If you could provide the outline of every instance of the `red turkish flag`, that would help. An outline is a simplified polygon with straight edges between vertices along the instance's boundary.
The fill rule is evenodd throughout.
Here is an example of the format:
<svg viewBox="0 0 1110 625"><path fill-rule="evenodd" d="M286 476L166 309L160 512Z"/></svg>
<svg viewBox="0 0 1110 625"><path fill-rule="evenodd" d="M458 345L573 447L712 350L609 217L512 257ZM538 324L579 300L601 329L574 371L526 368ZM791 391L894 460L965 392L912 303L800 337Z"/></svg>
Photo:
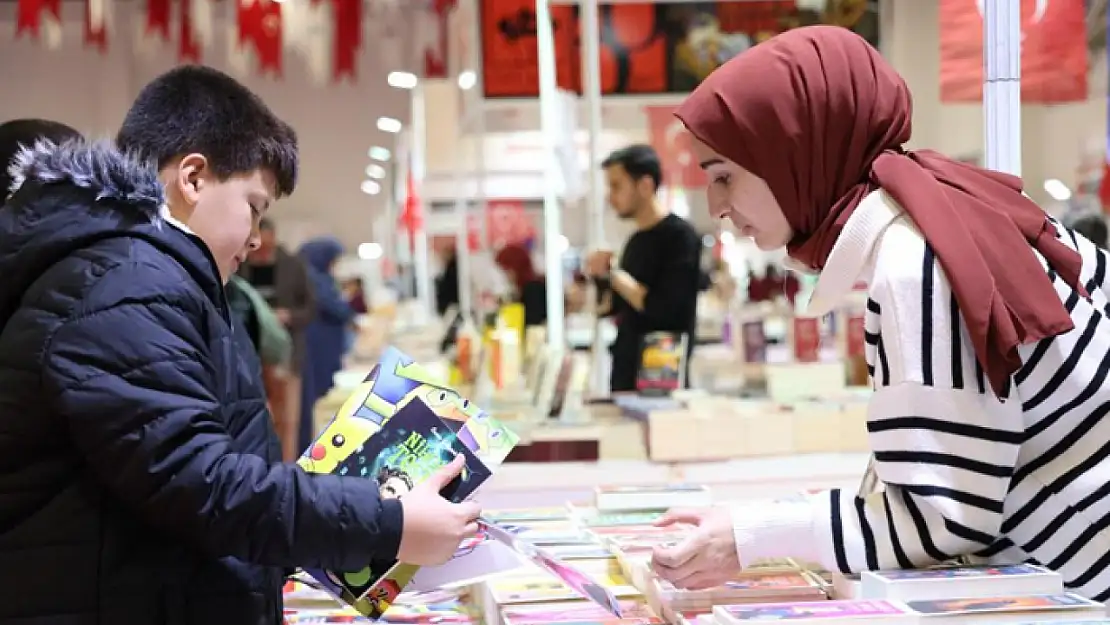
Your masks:
<svg viewBox="0 0 1110 625"><path fill-rule="evenodd" d="M648 106L644 108L648 118L650 143L660 157L663 171L663 184L672 187L695 188L706 186L706 176L694 157L692 149L692 137L674 114L675 106Z"/></svg>
<svg viewBox="0 0 1110 625"><path fill-rule="evenodd" d="M282 13L281 4L272 0L239 0L237 8L238 32L238 47L250 45L256 52L260 73L272 72L277 76L281 76L283 55Z"/></svg>
<svg viewBox="0 0 1110 625"><path fill-rule="evenodd" d="M154 33L161 37L163 41L168 41L170 36L171 6L171 0L146 0L146 22L145 33L148 34Z"/></svg>
<svg viewBox="0 0 1110 625"><path fill-rule="evenodd" d="M107 8L106 3L110 0L86 0L84 13L83 28L84 42L86 46L95 47L102 53L106 53L108 45L106 19Z"/></svg>
<svg viewBox="0 0 1110 625"><path fill-rule="evenodd" d="M178 58L179 62L201 63L202 47L198 38L193 20L191 2L196 1L200 2L208 0L179 0L180 8Z"/></svg>
<svg viewBox="0 0 1110 625"><path fill-rule="evenodd" d="M353 82L356 76L357 61L362 42L363 6L362 0L332 0L334 25L333 79L338 82L347 77Z"/></svg>
<svg viewBox="0 0 1110 625"><path fill-rule="evenodd" d="M410 170L408 174L406 182L406 196L401 215L399 217L399 223L409 233L410 247L414 244L415 238L415 234L422 229L424 224L423 207L418 194L416 182Z"/></svg>
<svg viewBox="0 0 1110 625"><path fill-rule="evenodd" d="M29 33L31 37L37 39L40 34L41 21L44 13L52 17L60 25L60 0L18 0L16 18L16 36L18 37L24 33Z"/></svg>
<svg viewBox="0 0 1110 625"><path fill-rule="evenodd" d="M1022 46L1021 51L1021 80L1022 102L1049 104L1083 101L1087 98L1088 63L1086 31L1086 11L1083 0L1011 0L1021 3ZM983 99L983 18L977 0L939 0L941 59L940 63L941 101L946 102L977 102Z"/></svg>

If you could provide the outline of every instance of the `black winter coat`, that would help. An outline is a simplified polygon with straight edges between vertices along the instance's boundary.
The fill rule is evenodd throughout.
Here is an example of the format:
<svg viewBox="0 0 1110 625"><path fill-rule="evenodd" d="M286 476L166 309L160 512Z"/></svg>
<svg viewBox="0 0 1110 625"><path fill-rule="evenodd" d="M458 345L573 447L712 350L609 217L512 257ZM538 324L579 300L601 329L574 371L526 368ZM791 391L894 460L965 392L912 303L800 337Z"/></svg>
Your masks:
<svg viewBox="0 0 1110 625"><path fill-rule="evenodd" d="M162 188L154 170L128 159L105 144L38 146L17 158L20 187L0 213L0 625L248 625L281 623L281 571L296 566L357 570L373 559L395 556L402 522L399 501L382 501L372 480L309 475L294 465L281 463L248 339L231 330L230 313L213 260L201 240L162 218Z"/></svg>

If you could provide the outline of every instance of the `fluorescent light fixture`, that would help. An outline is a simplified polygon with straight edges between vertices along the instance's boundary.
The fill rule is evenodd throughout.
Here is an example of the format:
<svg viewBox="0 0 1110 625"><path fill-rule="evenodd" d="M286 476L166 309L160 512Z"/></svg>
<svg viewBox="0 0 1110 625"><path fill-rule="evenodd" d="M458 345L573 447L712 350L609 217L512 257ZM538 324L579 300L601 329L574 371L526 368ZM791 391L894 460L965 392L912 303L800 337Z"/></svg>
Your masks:
<svg viewBox="0 0 1110 625"><path fill-rule="evenodd" d="M383 132L392 133L398 133L402 129L402 125L400 121L394 118L386 117L380 117L377 121L377 128Z"/></svg>
<svg viewBox="0 0 1110 625"><path fill-rule="evenodd" d="M375 164L371 164L366 167L365 172L368 177L374 179L381 179L386 177L386 170L381 165Z"/></svg>
<svg viewBox="0 0 1110 625"><path fill-rule="evenodd" d="M367 242L359 245L358 248L358 257L364 260L377 260L381 258L384 251L381 244L372 242Z"/></svg>
<svg viewBox="0 0 1110 625"><path fill-rule="evenodd" d="M412 89L416 87L418 82L417 76L410 72L394 71L387 76L387 83L392 87L402 89Z"/></svg>
<svg viewBox="0 0 1110 625"><path fill-rule="evenodd" d="M1048 195L1057 201L1062 202L1070 200L1072 196L1072 192L1065 183L1058 179L1049 179L1044 182L1044 189Z"/></svg>
<svg viewBox="0 0 1110 625"><path fill-rule="evenodd" d="M368 195L375 195L381 192L381 185L377 182L373 180L364 180L361 184L361 191Z"/></svg>
<svg viewBox="0 0 1110 625"><path fill-rule="evenodd" d="M472 88L476 85L477 77L474 71L467 70L460 73L457 80L459 88L463 90L468 90Z"/></svg>
<svg viewBox="0 0 1110 625"><path fill-rule="evenodd" d="M391 157L391 153L389 149L379 146L372 146L368 151L368 157L373 160L383 162L389 161Z"/></svg>

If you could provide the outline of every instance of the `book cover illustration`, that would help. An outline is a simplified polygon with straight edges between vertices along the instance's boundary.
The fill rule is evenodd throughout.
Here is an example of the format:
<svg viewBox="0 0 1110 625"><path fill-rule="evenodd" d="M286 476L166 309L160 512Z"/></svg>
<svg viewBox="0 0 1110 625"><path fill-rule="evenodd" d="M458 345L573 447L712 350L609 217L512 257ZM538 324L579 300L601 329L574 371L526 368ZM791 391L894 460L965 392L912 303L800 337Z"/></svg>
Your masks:
<svg viewBox="0 0 1110 625"><path fill-rule="evenodd" d="M520 440L513 432L441 382L400 350L389 347L367 377L345 401L336 415L297 462L306 471L317 473L332 473L401 409L416 399L434 412L472 454L491 471L497 468ZM353 605L365 616L379 617L399 593L413 578L419 567L402 564L395 567L369 596L360 598L352 595L340 586L323 579L316 580L338 598ZM386 495L407 489L406 482L398 476L389 477L385 473L373 477L390 483L381 485Z"/></svg>
<svg viewBox="0 0 1110 625"><path fill-rule="evenodd" d="M793 573L777 574L753 574L727 581L722 587L733 590L763 590L797 588L811 588L816 586L812 580L803 573Z"/></svg>
<svg viewBox="0 0 1110 625"><path fill-rule="evenodd" d="M491 537L509 546L526 560L553 575L582 597L593 601L618 618L622 617L621 607L613 593L582 572L568 565L541 548L521 540L512 534L481 518L479 523Z"/></svg>
<svg viewBox="0 0 1110 625"><path fill-rule="evenodd" d="M486 519L495 523L525 523L541 521L569 521L569 511L564 507L540 507L536 508L501 510L490 511L483 513Z"/></svg>
<svg viewBox="0 0 1110 625"><path fill-rule="evenodd" d="M454 431L421 402L410 402L385 423L376 435L351 450L350 454L336 465L334 473L377 480L382 498L399 498L461 453L466 459L466 465L461 475L450 483L443 492L444 497L454 501L462 501L490 476L490 472L458 438ZM391 560L372 562L359 571L340 572L311 569L305 571L329 591L368 615L380 616L410 580L382 579L397 563ZM366 594L378 584L378 593Z"/></svg>
<svg viewBox="0 0 1110 625"><path fill-rule="evenodd" d="M876 571L875 575L887 580L896 581L916 581L975 578L982 577L1008 577L1034 575L1042 575L1046 572L1040 568L1024 564L989 566L969 566L941 567L911 570L898 570Z"/></svg>
<svg viewBox="0 0 1110 625"><path fill-rule="evenodd" d="M905 609L892 602L880 600L851 600L847 601L822 601L799 603L783 603L718 606L714 608L723 612L733 619L743 621L822 619L865 618L896 616L910 614Z"/></svg>
<svg viewBox="0 0 1110 625"><path fill-rule="evenodd" d="M600 513L585 519L585 524L591 528L652 524L664 515L662 511L637 511L635 512L622 512Z"/></svg>
<svg viewBox="0 0 1110 625"><path fill-rule="evenodd" d="M906 604L915 611L924 615L934 615L971 614L1020 611L1057 610L1097 607L1102 605L1073 594L1066 593L1058 595L1041 595L982 598L939 600L907 601Z"/></svg>
<svg viewBox="0 0 1110 625"><path fill-rule="evenodd" d="M685 335L666 332L653 332L644 337L640 368L637 375L636 388L642 394L652 396L668 395L683 386L686 344Z"/></svg>

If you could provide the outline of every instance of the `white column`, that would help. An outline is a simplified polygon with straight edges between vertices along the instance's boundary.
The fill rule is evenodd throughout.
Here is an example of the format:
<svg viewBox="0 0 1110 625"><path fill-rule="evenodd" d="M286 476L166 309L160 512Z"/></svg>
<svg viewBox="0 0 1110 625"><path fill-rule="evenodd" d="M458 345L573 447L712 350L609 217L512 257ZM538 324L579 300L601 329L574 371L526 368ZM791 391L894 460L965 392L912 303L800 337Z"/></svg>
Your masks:
<svg viewBox="0 0 1110 625"><path fill-rule="evenodd" d="M605 240L604 229L605 194L601 169L600 142L602 127L602 98L600 74L600 35L599 0L581 0L580 7L582 23L581 37L584 42L582 63L583 87L583 94L587 109L589 198L588 207L590 214L588 237L590 249L596 249L602 246Z"/></svg>
<svg viewBox="0 0 1110 625"><path fill-rule="evenodd" d="M411 129L410 164L421 207L419 212L423 217L419 226L413 234L413 262L416 286L416 296L423 315L430 315L433 309L430 288L430 274L427 233L423 222L427 219L427 207L422 194L422 189L426 168L425 158L426 146L426 125L424 91L422 85L418 85L412 90L411 105Z"/></svg>
<svg viewBox="0 0 1110 625"><path fill-rule="evenodd" d="M469 243L468 203L469 204L467 160L464 150L458 149L455 161L454 191L455 195L454 215L457 221L455 254L458 271L459 305L460 313L470 319L473 312L472 295L471 262ZM462 101L466 95L461 89L457 92L460 102L460 119L457 128L457 138L456 145L462 147L466 136L467 119Z"/></svg>
<svg viewBox="0 0 1110 625"><path fill-rule="evenodd" d="M1021 3L1010 0L983 0L984 84L983 94L984 136L985 167L1021 176L1021 32L1020 19Z"/></svg>
<svg viewBox="0 0 1110 625"><path fill-rule="evenodd" d="M549 346L563 347L565 340L562 257L558 248L561 231L561 221L559 200L556 194L559 174L556 161L556 137L560 127L560 117L556 78L556 68L553 31L548 0L536 0L536 15L541 126L545 147L543 208L544 218L545 263L547 300L547 341Z"/></svg>

